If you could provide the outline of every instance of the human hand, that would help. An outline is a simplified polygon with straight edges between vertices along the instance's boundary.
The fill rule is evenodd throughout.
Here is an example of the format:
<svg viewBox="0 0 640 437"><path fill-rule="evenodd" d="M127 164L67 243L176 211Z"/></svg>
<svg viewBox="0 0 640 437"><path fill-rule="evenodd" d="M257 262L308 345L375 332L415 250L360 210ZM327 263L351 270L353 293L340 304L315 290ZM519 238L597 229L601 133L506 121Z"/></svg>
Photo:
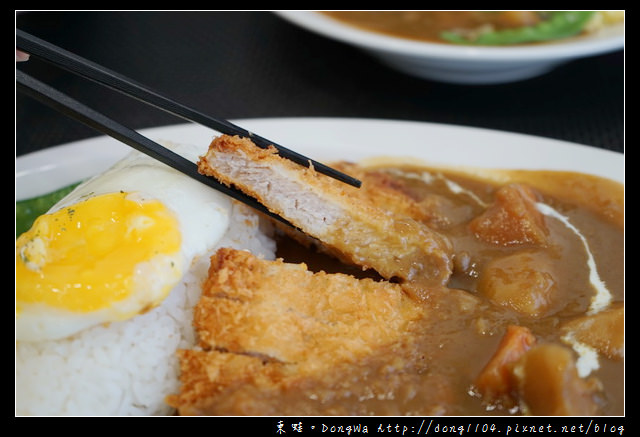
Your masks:
<svg viewBox="0 0 640 437"><path fill-rule="evenodd" d="M23 62L28 60L30 55L27 53L23 52L19 50L16 50L16 62Z"/></svg>

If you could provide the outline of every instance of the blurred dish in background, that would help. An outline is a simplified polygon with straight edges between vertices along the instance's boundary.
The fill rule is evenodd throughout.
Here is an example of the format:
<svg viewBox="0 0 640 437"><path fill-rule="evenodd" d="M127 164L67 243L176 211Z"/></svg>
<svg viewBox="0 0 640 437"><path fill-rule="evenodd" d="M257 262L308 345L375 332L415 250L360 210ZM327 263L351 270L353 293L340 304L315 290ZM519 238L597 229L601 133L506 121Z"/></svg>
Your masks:
<svg viewBox="0 0 640 437"><path fill-rule="evenodd" d="M622 49L624 45L624 11L392 11L388 12L362 11L280 11L279 16L310 31L363 49L387 65L414 76L445 82L464 84L493 84L528 79L545 73L566 62L583 57L592 56Z"/></svg>
<svg viewBox="0 0 640 437"><path fill-rule="evenodd" d="M610 25L624 22L624 13L620 11L327 11L323 14L363 29L416 40L443 43L478 45L507 45L551 42L575 36L593 34Z"/></svg>

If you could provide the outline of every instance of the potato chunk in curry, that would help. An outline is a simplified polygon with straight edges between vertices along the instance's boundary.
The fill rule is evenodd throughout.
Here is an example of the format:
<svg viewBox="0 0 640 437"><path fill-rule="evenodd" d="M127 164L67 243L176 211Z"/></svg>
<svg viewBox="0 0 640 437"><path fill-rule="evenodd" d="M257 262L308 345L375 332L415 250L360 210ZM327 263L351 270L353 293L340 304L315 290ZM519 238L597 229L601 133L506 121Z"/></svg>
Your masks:
<svg viewBox="0 0 640 437"><path fill-rule="evenodd" d="M483 214L471 221L470 228L477 238L487 243L500 246L511 246L530 245L543 246L547 245L548 231L545 224L544 216L536 209L537 196L535 192L527 186L519 184L510 184L496 191L494 204L487 209Z"/></svg>
<svg viewBox="0 0 640 437"><path fill-rule="evenodd" d="M582 316L570 321L563 325L562 330L578 341L594 348L607 357L618 360L624 358L624 306L617 304L613 308L594 314Z"/></svg>
<svg viewBox="0 0 640 437"><path fill-rule="evenodd" d="M600 387L596 380L583 379L579 377L571 350L557 344L543 344L533 348L525 354L514 367L513 373L516 379L518 396L523 403L523 410L529 414L545 416L556 416L560 415L573 416L595 415L598 411L597 394Z"/></svg>
<svg viewBox="0 0 640 437"><path fill-rule="evenodd" d="M492 260L481 273L478 285L478 290L495 304L509 308L523 315L531 317L538 318L548 313L552 306L553 300L557 292L557 286L556 275L553 263L549 255L542 251L525 251Z"/></svg>

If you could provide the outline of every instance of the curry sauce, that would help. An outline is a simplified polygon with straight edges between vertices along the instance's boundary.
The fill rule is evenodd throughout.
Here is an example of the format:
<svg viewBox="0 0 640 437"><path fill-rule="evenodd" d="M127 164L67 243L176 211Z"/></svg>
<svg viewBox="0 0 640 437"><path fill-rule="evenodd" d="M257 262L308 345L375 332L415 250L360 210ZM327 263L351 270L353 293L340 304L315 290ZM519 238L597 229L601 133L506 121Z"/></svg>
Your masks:
<svg viewBox="0 0 640 437"><path fill-rule="evenodd" d="M287 411L292 414L315 414L319 405L329 414L426 415L502 415L521 414L544 415L624 415L624 219L623 185L606 179L577 173L546 171L498 171L476 170L472 172L420 167L394 166L371 168L361 175L365 181L385 179L401 195L406 195L431 209L430 225L452 240L455 254L454 270L446 288L431 290L425 304L425 318L413 325L403 340L375 353L357 364L345 366L304 387L281 394L279 405L296 405ZM586 239L600 278L612 295L610 303L594 314L615 313L608 323L588 325L593 331L584 337L602 337L600 346L593 340L589 349L596 351L597 363L590 363L582 376L573 375L572 389L566 389L549 367L561 363L571 367L589 359L576 352L576 343L567 342L567 331L593 316L588 315L595 292L589 278L586 249L578 235L557 219L542 215L548 234L543 250L538 242L508 244L488 242L475 235L470 224L494 204L496 193L502 188L515 185L527 187L535 193L536 201L550 206L564 216ZM503 338L515 326L528 330L538 347L529 367L532 373L497 397L479 389L483 370L495 355ZM342 264L330 256L312 251L283 236L278 243L278 255L288 262L304 262L314 271L343 272L361 277L378 277L374 272ZM537 274L544 278L540 282L551 285L554 293L537 297L548 300L541 311L533 311L526 304L516 305L536 291ZM524 388L531 380L542 386L542 393L525 394ZM601 345L617 343L620 350L612 355ZM498 282L494 288L507 289L506 296L489 289L488 281ZM514 276L501 281L489 275L508 275L510 270ZM566 401L567 392L575 394Z"/></svg>
<svg viewBox="0 0 640 437"><path fill-rule="evenodd" d="M181 352L183 389L168 401L182 414L235 415L444 415L467 416L492 415L584 416L624 414L624 185L602 178L569 172L474 170L436 168L381 161L366 164L336 163L332 166L363 181L360 189L353 192L352 202L368 202L388 216L419 222L447 241L447 255L451 261L445 284L424 286L401 277L384 278L374 270L344 262L318 240L316 245L285 229L277 235L279 261L264 261L245 253L224 251L214 255L201 302L196 307L196 327L202 341L200 349ZM399 240L408 237L399 226Z"/></svg>

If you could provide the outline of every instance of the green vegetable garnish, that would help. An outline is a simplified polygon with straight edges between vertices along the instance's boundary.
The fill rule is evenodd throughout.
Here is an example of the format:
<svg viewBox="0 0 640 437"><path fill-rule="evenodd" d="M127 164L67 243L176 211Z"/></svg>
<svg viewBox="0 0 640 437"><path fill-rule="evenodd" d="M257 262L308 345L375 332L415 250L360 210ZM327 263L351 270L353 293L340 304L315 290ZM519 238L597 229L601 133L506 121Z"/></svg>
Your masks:
<svg viewBox="0 0 640 437"><path fill-rule="evenodd" d="M49 193L36 197L24 200L16 201L16 237L30 229L36 218L45 213L60 200L74 189L81 182L78 182Z"/></svg>
<svg viewBox="0 0 640 437"><path fill-rule="evenodd" d="M559 39L567 38L578 34L596 11L547 11L548 18L535 25L511 29L506 29L495 31L481 31L471 37L464 36L457 32L453 31L446 31L441 33L440 36L443 40L458 44L489 45L507 45L540 42Z"/></svg>

